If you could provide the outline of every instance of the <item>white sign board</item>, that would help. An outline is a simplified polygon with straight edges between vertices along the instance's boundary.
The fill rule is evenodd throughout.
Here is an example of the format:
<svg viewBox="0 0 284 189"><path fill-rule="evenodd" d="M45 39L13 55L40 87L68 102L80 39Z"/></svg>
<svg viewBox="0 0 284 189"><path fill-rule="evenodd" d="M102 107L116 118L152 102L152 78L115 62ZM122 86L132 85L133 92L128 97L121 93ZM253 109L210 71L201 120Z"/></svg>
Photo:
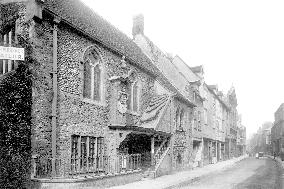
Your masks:
<svg viewBox="0 0 284 189"><path fill-rule="evenodd" d="M14 60L24 60L24 48L8 47L0 46L0 61L1 59Z"/></svg>

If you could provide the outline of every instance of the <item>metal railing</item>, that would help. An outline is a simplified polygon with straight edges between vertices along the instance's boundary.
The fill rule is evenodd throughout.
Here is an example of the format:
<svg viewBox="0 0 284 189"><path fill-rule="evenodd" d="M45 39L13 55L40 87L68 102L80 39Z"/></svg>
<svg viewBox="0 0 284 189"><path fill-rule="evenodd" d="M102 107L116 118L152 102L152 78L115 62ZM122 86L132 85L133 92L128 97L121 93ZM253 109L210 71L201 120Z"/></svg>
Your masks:
<svg viewBox="0 0 284 189"><path fill-rule="evenodd" d="M131 154L129 155L105 156L97 157L79 158L75 158L55 159L55 171L56 172L52 173L52 158L37 158L33 159L33 163L32 178L67 178L86 177L84 178L90 177L101 176L113 174L120 174L133 171L140 170L141 168L141 154Z"/></svg>

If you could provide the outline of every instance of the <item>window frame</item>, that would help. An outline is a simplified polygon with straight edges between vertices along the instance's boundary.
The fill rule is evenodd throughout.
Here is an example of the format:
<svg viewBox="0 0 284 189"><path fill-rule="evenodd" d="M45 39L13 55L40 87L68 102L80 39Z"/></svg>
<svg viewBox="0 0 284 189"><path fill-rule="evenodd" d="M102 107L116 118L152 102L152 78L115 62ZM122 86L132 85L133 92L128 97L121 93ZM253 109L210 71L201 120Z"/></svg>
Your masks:
<svg viewBox="0 0 284 189"><path fill-rule="evenodd" d="M14 44L17 44L16 26L16 25L15 24L5 29L3 33L0 33L0 45L8 46L9 47L13 47ZM11 71L16 69L18 65L18 62L15 60L11 60L3 59L5 60L0 60L0 67L1 65L0 72L0 76L5 74Z"/></svg>
<svg viewBox="0 0 284 189"><path fill-rule="evenodd" d="M87 48L85 50L81 59L82 68L82 72L81 76L82 80L82 91L81 96L84 102L90 103L102 106L106 106L105 101L105 75L104 60L100 51L99 48L94 45ZM89 63L90 68L91 66L90 77L90 87L90 97L88 97L84 95L85 91L85 64L87 64L87 56L93 51L96 56L97 56L98 62L96 63ZM94 97L95 91L95 83L94 79L95 73L95 69L97 66L100 71L100 75L99 94L100 97L97 101Z"/></svg>
<svg viewBox="0 0 284 189"><path fill-rule="evenodd" d="M103 137L98 137L82 135L74 134L70 136L71 140L71 150L70 155L71 159L70 164L71 172L82 173L92 172L97 171L103 171L104 164L105 146L104 148L105 142L105 138ZM76 148L74 148L74 143L73 143L75 136L77 139L76 144ZM101 152L99 155L99 143L99 139L100 141L101 148ZM85 150L81 149L83 144L85 144ZM85 156L83 158L82 155L82 151L84 151ZM73 151L77 152L76 153L75 156L73 155ZM91 155L90 153L92 148L93 151ZM85 139L83 143L82 144L82 139ZM95 145L92 146L91 143Z"/></svg>
<svg viewBox="0 0 284 189"><path fill-rule="evenodd" d="M141 85L139 81L137 79L136 81L127 83L127 93L128 97L127 102L127 112L133 114L139 114L140 112L140 101ZM137 110L134 110L134 98L136 97L137 106ZM134 88L136 84L137 88L137 94L138 95L134 96ZM130 91L129 91L128 87L130 87ZM128 93L130 92L130 94ZM130 99L129 97L130 96Z"/></svg>

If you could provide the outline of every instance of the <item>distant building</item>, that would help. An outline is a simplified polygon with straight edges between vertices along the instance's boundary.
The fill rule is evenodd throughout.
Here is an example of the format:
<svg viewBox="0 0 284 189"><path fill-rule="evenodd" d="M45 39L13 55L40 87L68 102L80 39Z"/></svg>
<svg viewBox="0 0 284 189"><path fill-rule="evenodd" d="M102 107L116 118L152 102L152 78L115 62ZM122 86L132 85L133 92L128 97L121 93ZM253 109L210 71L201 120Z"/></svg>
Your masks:
<svg viewBox="0 0 284 189"><path fill-rule="evenodd" d="M238 155L240 156L245 154L246 152L246 127L242 125L242 121L241 116L240 114L238 118L237 129L237 145Z"/></svg>
<svg viewBox="0 0 284 189"><path fill-rule="evenodd" d="M271 137L272 149L273 153L279 154L282 152L284 152L284 103L282 103L277 110L274 115L274 122L273 126L271 130Z"/></svg>
<svg viewBox="0 0 284 189"><path fill-rule="evenodd" d="M252 154L258 153L259 152L263 152L267 154L271 154L273 150L272 149L272 140L271 136L272 128L272 123L270 122L266 122L262 124L262 125L257 131L248 141L248 151Z"/></svg>
<svg viewBox="0 0 284 189"><path fill-rule="evenodd" d="M229 91L227 95L227 98L230 109L229 115L229 122L228 129L226 135L227 152L229 152L228 157L229 155L229 158L238 156L237 151L237 129L238 113L237 108L238 102L237 104L237 99L234 87L232 87Z"/></svg>

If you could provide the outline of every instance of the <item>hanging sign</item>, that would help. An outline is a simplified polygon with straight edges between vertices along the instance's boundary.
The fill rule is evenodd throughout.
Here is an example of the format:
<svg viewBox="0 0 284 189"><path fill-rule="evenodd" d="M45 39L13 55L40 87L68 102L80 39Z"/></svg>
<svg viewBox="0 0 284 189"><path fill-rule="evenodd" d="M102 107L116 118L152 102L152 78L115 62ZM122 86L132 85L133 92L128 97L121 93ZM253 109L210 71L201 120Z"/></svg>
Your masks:
<svg viewBox="0 0 284 189"><path fill-rule="evenodd" d="M15 60L24 60L24 48L8 47L0 46L0 59Z"/></svg>

